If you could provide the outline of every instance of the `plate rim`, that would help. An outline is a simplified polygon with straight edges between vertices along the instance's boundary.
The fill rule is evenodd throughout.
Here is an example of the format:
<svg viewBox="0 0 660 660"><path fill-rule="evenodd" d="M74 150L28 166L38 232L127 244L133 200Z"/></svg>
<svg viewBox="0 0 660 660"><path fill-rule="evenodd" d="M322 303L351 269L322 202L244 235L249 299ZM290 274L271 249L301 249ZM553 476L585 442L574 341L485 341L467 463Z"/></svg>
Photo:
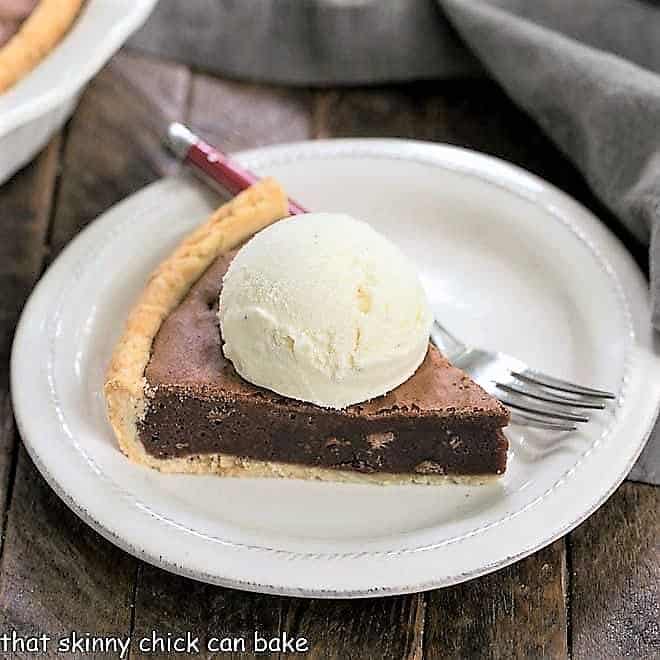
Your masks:
<svg viewBox="0 0 660 660"><path fill-rule="evenodd" d="M18 387L17 347L24 332L23 327L32 312L30 305L48 277L48 271L40 280L27 303L16 332L11 362L12 396L14 400L18 428L31 457L48 482L62 499L84 520L112 542L133 554L173 572L210 582L243 589L288 595L326 597L355 597L409 593L457 583L503 567L546 546L572 529L589 516L605 501L624 479L641 451L653 428L652 422L638 445L637 450L625 466L621 474L598 499L593 506L565 526L532 547L489 565L483 565L471 573L451 577L457 579L434 580L430 583L352 591L339 588L328 590L301 589L239 580L187 570L184 566L167 562L162 555L157 558L119 536L100 522L60 484L41 459L36 446L29 441L20 407L16 402ZM403 160L414 160L409 152L421 150L432 156L431 152L455 155L459 153L476 163L495 165L502 171L511 171L539 186L541 190L568 201L599 223L591 213L563 192L532 174L505 161L469 150L441 144L407 140L357 139L325 140L279 145L243 152L237 156L240 160L253 162L259 159L271 165L278 164L272 158L273 154L294 154L294 158L326 156L328 150L343 151L346 156L378 156L388 158L397 157ZM644 278L625 249L607 228L601 225L622 255L626 257L636 277ZM70 247L90 231L96 223L91 223L65 249L57 261L66 255ZM442 167L446 166L430 158L428 164ZM162 185L171 179L164 179L147 188ZM475 173L484 180L483 172L476 168ZM130 203L134 195L118 204ZM654 413L660 408L660 395ZM505 187L508 192L517 192L509 187ZM115 205L99 217L104 217ZM293 162L289 156L286 162Z"/></svg>

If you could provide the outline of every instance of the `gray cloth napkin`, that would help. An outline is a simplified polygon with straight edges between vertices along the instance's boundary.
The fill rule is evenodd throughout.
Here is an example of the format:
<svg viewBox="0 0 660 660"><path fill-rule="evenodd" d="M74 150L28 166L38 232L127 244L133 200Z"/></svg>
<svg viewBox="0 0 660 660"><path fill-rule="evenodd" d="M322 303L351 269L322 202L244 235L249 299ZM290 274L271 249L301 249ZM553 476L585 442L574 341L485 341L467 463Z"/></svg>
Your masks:
<svg viewBox="0 0 660 660"><path fill-rule="evenodd" d="M527 111L582 172L594 191L639 240L650 244L651 293L654 325L660 330L660 76L660 6L645 0L402 0L223 0L161 0L153 16L131 42L133 46L232 77L291 84L344 84L453 76L484 70L500 83L513 100ZM629 478L660 484L660 423Z"/></svg>

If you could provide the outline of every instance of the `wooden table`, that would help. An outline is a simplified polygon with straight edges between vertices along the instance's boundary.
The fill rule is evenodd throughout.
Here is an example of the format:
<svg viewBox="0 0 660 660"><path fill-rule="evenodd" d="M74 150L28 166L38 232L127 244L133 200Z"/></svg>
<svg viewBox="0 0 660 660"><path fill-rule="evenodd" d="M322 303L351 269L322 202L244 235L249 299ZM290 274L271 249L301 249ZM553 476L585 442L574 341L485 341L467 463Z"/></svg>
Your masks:
<svg viewBox="0 0 660 660"><path fill-rule="evenodd" d="M620 234L644 267L644 250L616 229L616 223L592 197L578 173L496 86L484 79L422 83L383 88L331 89L288 89L214 79L180 66L124 52L115 57L88 87L72 120L31 164L0 189L0 508L3 534L0 561L1 633L12 628L22 634L47 633L54 637L76 631L141 638L153 629L162 634L191 632L201 638L222 633L238 635L257 629L269 636L282 631L308 638L313 658L397 658L546 657L559 658L660 657L660 525L658 519L660 488L626 482L597 513L572 533L525 560L489 576L447 589L379 600L323 601L264 596L205 585L166 573L120 551L81 522L46 485L21 446L12 418L8 389L8 362L12 333L25 300L45 267L80 229L119 200L177 168L159 144L166 120L183 119L228 151L279 142L337 136L397 136L449 142L500 156L543 176L587 204Z"/></svg>

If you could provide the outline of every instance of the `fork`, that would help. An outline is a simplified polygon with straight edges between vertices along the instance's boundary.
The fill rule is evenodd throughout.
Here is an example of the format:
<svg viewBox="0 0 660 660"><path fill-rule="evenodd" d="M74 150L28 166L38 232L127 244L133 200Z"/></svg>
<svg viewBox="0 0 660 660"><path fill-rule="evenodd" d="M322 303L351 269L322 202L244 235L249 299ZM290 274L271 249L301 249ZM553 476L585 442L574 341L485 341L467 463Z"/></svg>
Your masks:
<svg viewBox="0 0 660 660"><path fill-rule="evenodd" d="M547 375L531 368L518 359L503 353L484 350L464 344L435 320L431 332L431 340L453 364L464 371L483 388L511 410L512 422L525 426L561 431L571 431L577 428L576 424L590 421L586 411L604 409L607 400L616 398L613 393L579 385ZM204 141L182 124L174 123L169 126L165 143L178 158L190 164L197 170L235 195L258 180L257 176L234 162L230 157ZM292 215L306 212L305 208L289 198L289 211Z"/></svg>
<svg viewBox="0 0 660 660"><path fill-rule="evenodd" d="M431 340L445 355L450 362L465 372L484 389L511 410L513 424L560 431L571 431L577 428L576 424L590 421L586 411L604 409L607 401L615 398L614 393L580 385L554 377L531 368L519 359L504 353L486 350L464 344L439 323L436 318L431 329Z"/></svg>

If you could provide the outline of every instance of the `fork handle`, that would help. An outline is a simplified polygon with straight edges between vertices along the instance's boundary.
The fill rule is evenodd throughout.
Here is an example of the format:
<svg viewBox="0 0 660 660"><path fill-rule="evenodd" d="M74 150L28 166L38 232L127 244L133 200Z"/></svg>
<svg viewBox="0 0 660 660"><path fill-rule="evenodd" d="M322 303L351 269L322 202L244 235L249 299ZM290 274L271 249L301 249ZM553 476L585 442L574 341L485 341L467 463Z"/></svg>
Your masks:
<svg viewBox="0 0 660 660"><path fill-rule="evenodd" d="M242 167L226 154L203 140L182 124L175 122L169 125L165 140L168 147L179 159L193 166L197 171L201 172L227 190L230 194L235 195L258 181L259 177L250 171ZM306 209L293 200L289 199L289 215L308 213Z"/></svg>
<svg viewBox="0 0 660 660"><path fill-rule="evenodd" d="M468 350L467 346L453 335L436 320L434 320L430 335L432 343L451 361L457 356L464 353Z"/></svg>

